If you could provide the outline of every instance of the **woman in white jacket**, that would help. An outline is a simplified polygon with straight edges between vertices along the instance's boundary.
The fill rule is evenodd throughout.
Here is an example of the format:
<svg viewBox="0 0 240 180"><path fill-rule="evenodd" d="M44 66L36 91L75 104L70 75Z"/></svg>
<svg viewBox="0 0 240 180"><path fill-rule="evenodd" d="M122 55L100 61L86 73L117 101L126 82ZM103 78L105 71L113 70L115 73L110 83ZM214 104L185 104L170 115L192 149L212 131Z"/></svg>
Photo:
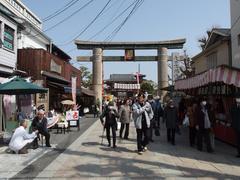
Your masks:
<svg viewBox="0 0 240 180"><path fill-rule="evenodd" d="M134 103L132 107L133 113L133 119L134 121L137 134L137 142L138 154L142 155L140 154L144 153L142 152L147 150L147 147L146 147L149 142L148 137L148 133L150 125L150 121L153 117L153 112L151 106L148 102L145 102L145 95L141 93L138 95L138 99L137 102Z"/></svg>
<svg viewBox="0 0 240 180"><path fill-rule="evenodd" d="M38 135L36 135L38 131L36 131L31 134L29 134L26 130L27 126L27 122L26 120L22 120L21 122L20 120L20 125L15 131L13 135L9 144L9 148L15 152L16 153L20 154L24 154L28 153L27 149L29 149L31 144L37 136Z"/></svg>

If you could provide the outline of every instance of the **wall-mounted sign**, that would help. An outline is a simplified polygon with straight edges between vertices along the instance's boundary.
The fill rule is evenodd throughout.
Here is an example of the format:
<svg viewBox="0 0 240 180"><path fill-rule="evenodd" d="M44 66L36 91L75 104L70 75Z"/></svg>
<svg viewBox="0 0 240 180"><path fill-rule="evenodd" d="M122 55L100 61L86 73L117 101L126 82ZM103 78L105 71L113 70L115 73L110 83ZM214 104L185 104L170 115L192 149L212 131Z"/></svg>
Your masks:
<svg viewBox="0 0 240 180"><path fill-rule="evenodd" d="M47 92L48 93L37 93L36 96L36 105L37 109L39 107L44 107L44 110L47 111L49 110L49 88Z"/></svg>
<svg viewBox="0 0 240 180"><path fill-rule="evenodd" d="M59 66L52 58L51 60L50 67L50 71L59 73L60 75L62 71L61 72L62 68L60 64Z"/></svg>
<svg viewBox="0 0 240 180"><path fill-rule="evenodd" d="M134 49L125 49L125 55L124 60L127 61L134 61L135 57L135 54Z"/></svg>

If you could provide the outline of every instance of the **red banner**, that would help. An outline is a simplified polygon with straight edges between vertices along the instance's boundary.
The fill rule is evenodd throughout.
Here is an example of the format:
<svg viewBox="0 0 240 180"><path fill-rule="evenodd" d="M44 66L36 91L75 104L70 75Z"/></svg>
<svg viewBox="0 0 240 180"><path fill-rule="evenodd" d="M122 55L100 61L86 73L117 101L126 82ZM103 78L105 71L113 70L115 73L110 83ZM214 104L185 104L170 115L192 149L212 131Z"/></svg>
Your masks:
<svg viewBox="0 0 240 180"><path fill-rule="evenodd" d="M74 103L76 104L76 85L77 77L72 77L72 98Z"/></svg>

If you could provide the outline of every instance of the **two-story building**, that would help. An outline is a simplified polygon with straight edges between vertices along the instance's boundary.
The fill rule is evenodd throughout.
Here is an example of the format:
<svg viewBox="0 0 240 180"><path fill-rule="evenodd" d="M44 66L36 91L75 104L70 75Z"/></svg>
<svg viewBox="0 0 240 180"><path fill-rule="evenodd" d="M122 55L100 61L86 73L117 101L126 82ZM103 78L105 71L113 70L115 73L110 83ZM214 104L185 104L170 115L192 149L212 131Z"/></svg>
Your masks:
<svg viewBox="0 0 240 180"><path fill-rule="evenodd" d="M19 23L21 23L24 28L18 31L17 38L17 45L18 49L29 48L40 48L45 50L49 50L49 48L51 45L51 39L45 35L42 31L42 21L27 7L19 0L3 0L4 1L1 1L2 5L10 12L12 17L16 19Z"/></svg>
<svg viewBox="0 0 240 180"><path fill-rule="evenodd" d="M81 72L69 63L71 57L54 44L49 37L45 35L42 29L42 21L29 9L19 0L1 0L0 3L0 82L5 79L1 78L2 77L6 78L16 74L30 77L36 83L44 87L49 88L48 94L37 94L36 96L18 97L17 101L15 97L5 95L0 98L0 131L8 127L8 122L16 122L16 108L21 108L21 110L28 114L31 110L31 106L34 102L37 105L44 105L46 110L49 110L49 104L51 108L60 108L61 104L60 103L61 99L66 98L72 99L72 77L77 77L76 83L77 94L79 95L81 76Z"/></svg>
<svg viewBox="0 0 240 180"><path fill-rule="evenodd" d="M195 74L199 74L208 70L216 67L222 65L232 66L231 55L231 33L230 29L226 29L218 28L212 30L205 46L205 47L202 52L201 52L197 55L191 58L193 62L192 67L195 71Z"/></svg>

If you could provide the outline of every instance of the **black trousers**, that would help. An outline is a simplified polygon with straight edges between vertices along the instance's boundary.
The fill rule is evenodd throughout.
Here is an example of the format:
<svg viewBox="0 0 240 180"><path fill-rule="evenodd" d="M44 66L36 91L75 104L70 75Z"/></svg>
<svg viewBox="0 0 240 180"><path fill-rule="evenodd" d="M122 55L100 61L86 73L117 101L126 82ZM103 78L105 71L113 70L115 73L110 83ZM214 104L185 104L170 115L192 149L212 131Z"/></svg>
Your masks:
<svg viewBox="0 0 240 180"><path fill-rule="evenodd" d="M160 123L161 125L160 120L161 117L155 117L154 121L156 121L154 123L156 124L154 125L155 127L160 129Z"/></svg>
<svg viewBox="0 0 240 180"><path fill-rule="evenodd" d="M148 136L148 128L145 128L141 129L136 129L137 135L137 148L139 152L142 151L145 146L149 143Z"/></svg>
<svg viewBox="0 0 240 180"><path fill-rule="evenodd" d="M22 148L18 151L18 154L24 154L28 153L28 149L36 149L37 148L35 143L37 142L37 138L36 138L30 143L28 143Z"/></svg>
<svg viewBox="0 0 240 180"><path fill-rule="evenodd" d="M110 146L111 146L111 142L110 129L112 130L113 144L114 147L116 144L116 132L117 126L115 125L107 125L105 126L106 130L106 134L109 145Z"/></svg>
<svg viewBox="0 0 240 180"><path fill-rule="evenodd" d="M189 138L190 146L194 146L195 145L196 133L196 128L194 127L189 127Z"/></svg>
<svg viewBox="0 0 240 180"><path fill-rule="evenodd" d="M150 127L148 131L149 136L148 134L149 137L149 140L153 140L153 130L155 125L153 124L155 123L154 120L151 120L150 123ZM156 126L155 128L157 128Z"/></svg>
<svg viewBox="0 0 240 180"><path fill-rule="evenodd" d="M208 129L199 129L197 133L197 146L198 150L202 151L203 145L203 139L204 141L205 142L207 147L207 151L210 152L212 151L212 149L210 141L210 130Z"/></svg>
<svg viewBox="0 0 240 180"><path fill-rule="evenodd" d="M39 134L43 134L41 135L45 136L46 141L46 145L50 145L50 136L49 132L45 131L39 131Z"/></svg>
<svg viewBox="0 0 240 180"><path fill-rule="evenodd" d="M175 135L176 129L174 128L167 128L167 138L168 142L172 142L170 143L175 144Z"/></svg>
<svg viewBox="0 0 240 180"><path fill-rule="evenodd" d="M121 123L120 134L119 133L120 138L122 138L122 134L124 130L125 127L125 131L124 138L128 138L129 134L129 123Z"/></svg>

